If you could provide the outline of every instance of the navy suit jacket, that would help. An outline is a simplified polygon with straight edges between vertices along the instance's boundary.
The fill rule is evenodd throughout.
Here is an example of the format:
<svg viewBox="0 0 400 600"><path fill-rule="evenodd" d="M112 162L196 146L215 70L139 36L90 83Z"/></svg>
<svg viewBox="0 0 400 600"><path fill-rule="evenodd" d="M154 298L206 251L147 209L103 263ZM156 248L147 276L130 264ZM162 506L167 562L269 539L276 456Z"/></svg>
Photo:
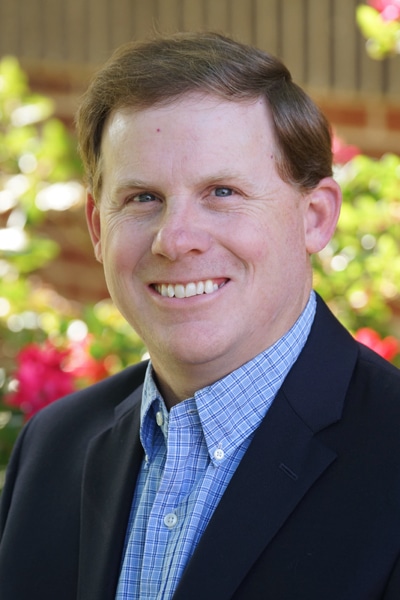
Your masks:
<svg viewBox="0 0 400 600"><path fill-rule="evenodd" d="M232 479L182 576L173 600L400 600L400 372L352 339L319 299L317 313L308 341L286 379ZM9 466L0 515L0 600L114 600L134 486L143 456L139 435L141 389L146 365L142 363L85 390L54 403L31 420L18 440Z"/></svg>

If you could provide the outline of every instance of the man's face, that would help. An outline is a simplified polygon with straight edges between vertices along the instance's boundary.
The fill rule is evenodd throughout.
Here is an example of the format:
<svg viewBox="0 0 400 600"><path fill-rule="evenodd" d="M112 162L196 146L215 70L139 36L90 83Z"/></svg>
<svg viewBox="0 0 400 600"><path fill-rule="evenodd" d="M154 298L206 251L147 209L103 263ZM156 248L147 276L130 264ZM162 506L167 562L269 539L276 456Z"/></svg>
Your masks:
<svg viewBox="0 0 400 600"><path fill-rule="evenodd" d="M263 100L248 102L225 101L212 96L193 94L166 106L140 110L126 109L113 112L106 125L102 143L102 163L103 185L97 209L89 196L88 216L97 258L103 262L108 286L114 302L147 346L158 376L167 380L171 371L200 369L209 374L209 383L233 370L267 348L290 328L307 302L311 286L311 273L306 245L306 227L307 201L298 190L282 181L276 170L276 147L267 106Z"/></svg>

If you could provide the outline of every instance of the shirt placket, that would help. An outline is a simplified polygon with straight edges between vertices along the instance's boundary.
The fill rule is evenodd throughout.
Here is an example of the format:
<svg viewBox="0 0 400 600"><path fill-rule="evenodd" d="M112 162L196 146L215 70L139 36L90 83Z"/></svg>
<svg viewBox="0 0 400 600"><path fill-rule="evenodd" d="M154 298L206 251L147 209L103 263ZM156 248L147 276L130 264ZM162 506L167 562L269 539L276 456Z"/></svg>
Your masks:
<svg viewBox="0 0 400 600"><path fill-rule="evenodd" d="M141 597L164 597L163 589L167 579L166 575L170 572L173 553L169 551L170 546L176 546L177 540L181 532L182 521L179 506L182 500L187 494L188 490L183 488L187 467L188 454L196 442L196 435L192 425L181 417L180 421L170 418L168 430L167 453L165 464L159 487L149 517L144 548L141 583Z"/></svg>

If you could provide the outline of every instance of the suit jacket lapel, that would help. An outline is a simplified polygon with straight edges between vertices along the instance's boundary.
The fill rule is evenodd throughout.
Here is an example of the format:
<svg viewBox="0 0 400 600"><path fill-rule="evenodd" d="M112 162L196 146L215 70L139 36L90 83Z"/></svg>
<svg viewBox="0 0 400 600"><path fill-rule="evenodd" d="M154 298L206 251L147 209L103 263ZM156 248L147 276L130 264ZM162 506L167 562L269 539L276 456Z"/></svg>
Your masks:
<svg viewBox="0 0 400 600"><path fill-rule="evenodd" d="M221 600L231 598L248 571L314 482L335 458L335 453L313 439L312 433L293 411L283 396L277 397L268 415L258 430L218 506L183 576L179 587L174 596L174 600L214 598Z"/></svg>
<svg viewBox="0 0 400 600"><path fill-rule="evenodd" d="M174 595L174 600L201 600L210 597L222 600L231 598L251 567L285 522L306 493L335 459L335 452L318 441L314 433L341 419L345 394L357 356L357 347L348 334L320 302L317 314L309 340L287 378L240 464L203 535Z"/></svg>
<svg viewBox="0 0 400 600"><path fill-rule="evenodd" d="M142 390L142 385L117 407L115 417L111 425L93 439L87 453L82 494L78 600L114 600L125 536L137 475L140 468L143 452L139 438L140 416L140 405Z"/></svg>

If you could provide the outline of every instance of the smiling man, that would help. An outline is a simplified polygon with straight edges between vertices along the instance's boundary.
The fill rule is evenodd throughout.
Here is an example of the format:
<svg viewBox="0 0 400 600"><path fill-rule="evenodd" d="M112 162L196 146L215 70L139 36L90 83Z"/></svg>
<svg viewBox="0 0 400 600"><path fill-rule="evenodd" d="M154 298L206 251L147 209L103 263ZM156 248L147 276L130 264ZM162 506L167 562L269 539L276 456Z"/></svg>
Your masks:
<svg viewBox="0 0 400 600"><path fill-rule="evenodd" d="M192 396L198 390L230 373L269 347L292 327L307 303L311 288L311 269L308 254L323 248L331 235L339 209L339 190L331 178L324 178L306 197L300 189L282 180L277 171L273 125L265 97L238 102L198 92L185 95L169 104L136 111L129 107L114 111L107 120L102 139L102 184L97 201L91 192L88 199L88 220L97 258L103 262L109 290L119 309L147 344L163 398L169 406Z"/></svg>
<svg viewBox="0 0 400 600"><path fill-rule="evenodd" d="M208 33L169 36L121 47L95 77L82 101L77 120L81 152L88 179L87 220L96 258L102 263L113 302L148 346L150 361L130 368L108 380L59 401L32 418L17 443L8 472L1 513L0 594L2 600L266 599L283 600L397 600L400 596L400 436L400 372L352 339L312 290L311 255L325 247L333 234L340 208L341 193L332 175L329 125L314 103L292 80L286 67L273 56L220 35Z"/></svg>

